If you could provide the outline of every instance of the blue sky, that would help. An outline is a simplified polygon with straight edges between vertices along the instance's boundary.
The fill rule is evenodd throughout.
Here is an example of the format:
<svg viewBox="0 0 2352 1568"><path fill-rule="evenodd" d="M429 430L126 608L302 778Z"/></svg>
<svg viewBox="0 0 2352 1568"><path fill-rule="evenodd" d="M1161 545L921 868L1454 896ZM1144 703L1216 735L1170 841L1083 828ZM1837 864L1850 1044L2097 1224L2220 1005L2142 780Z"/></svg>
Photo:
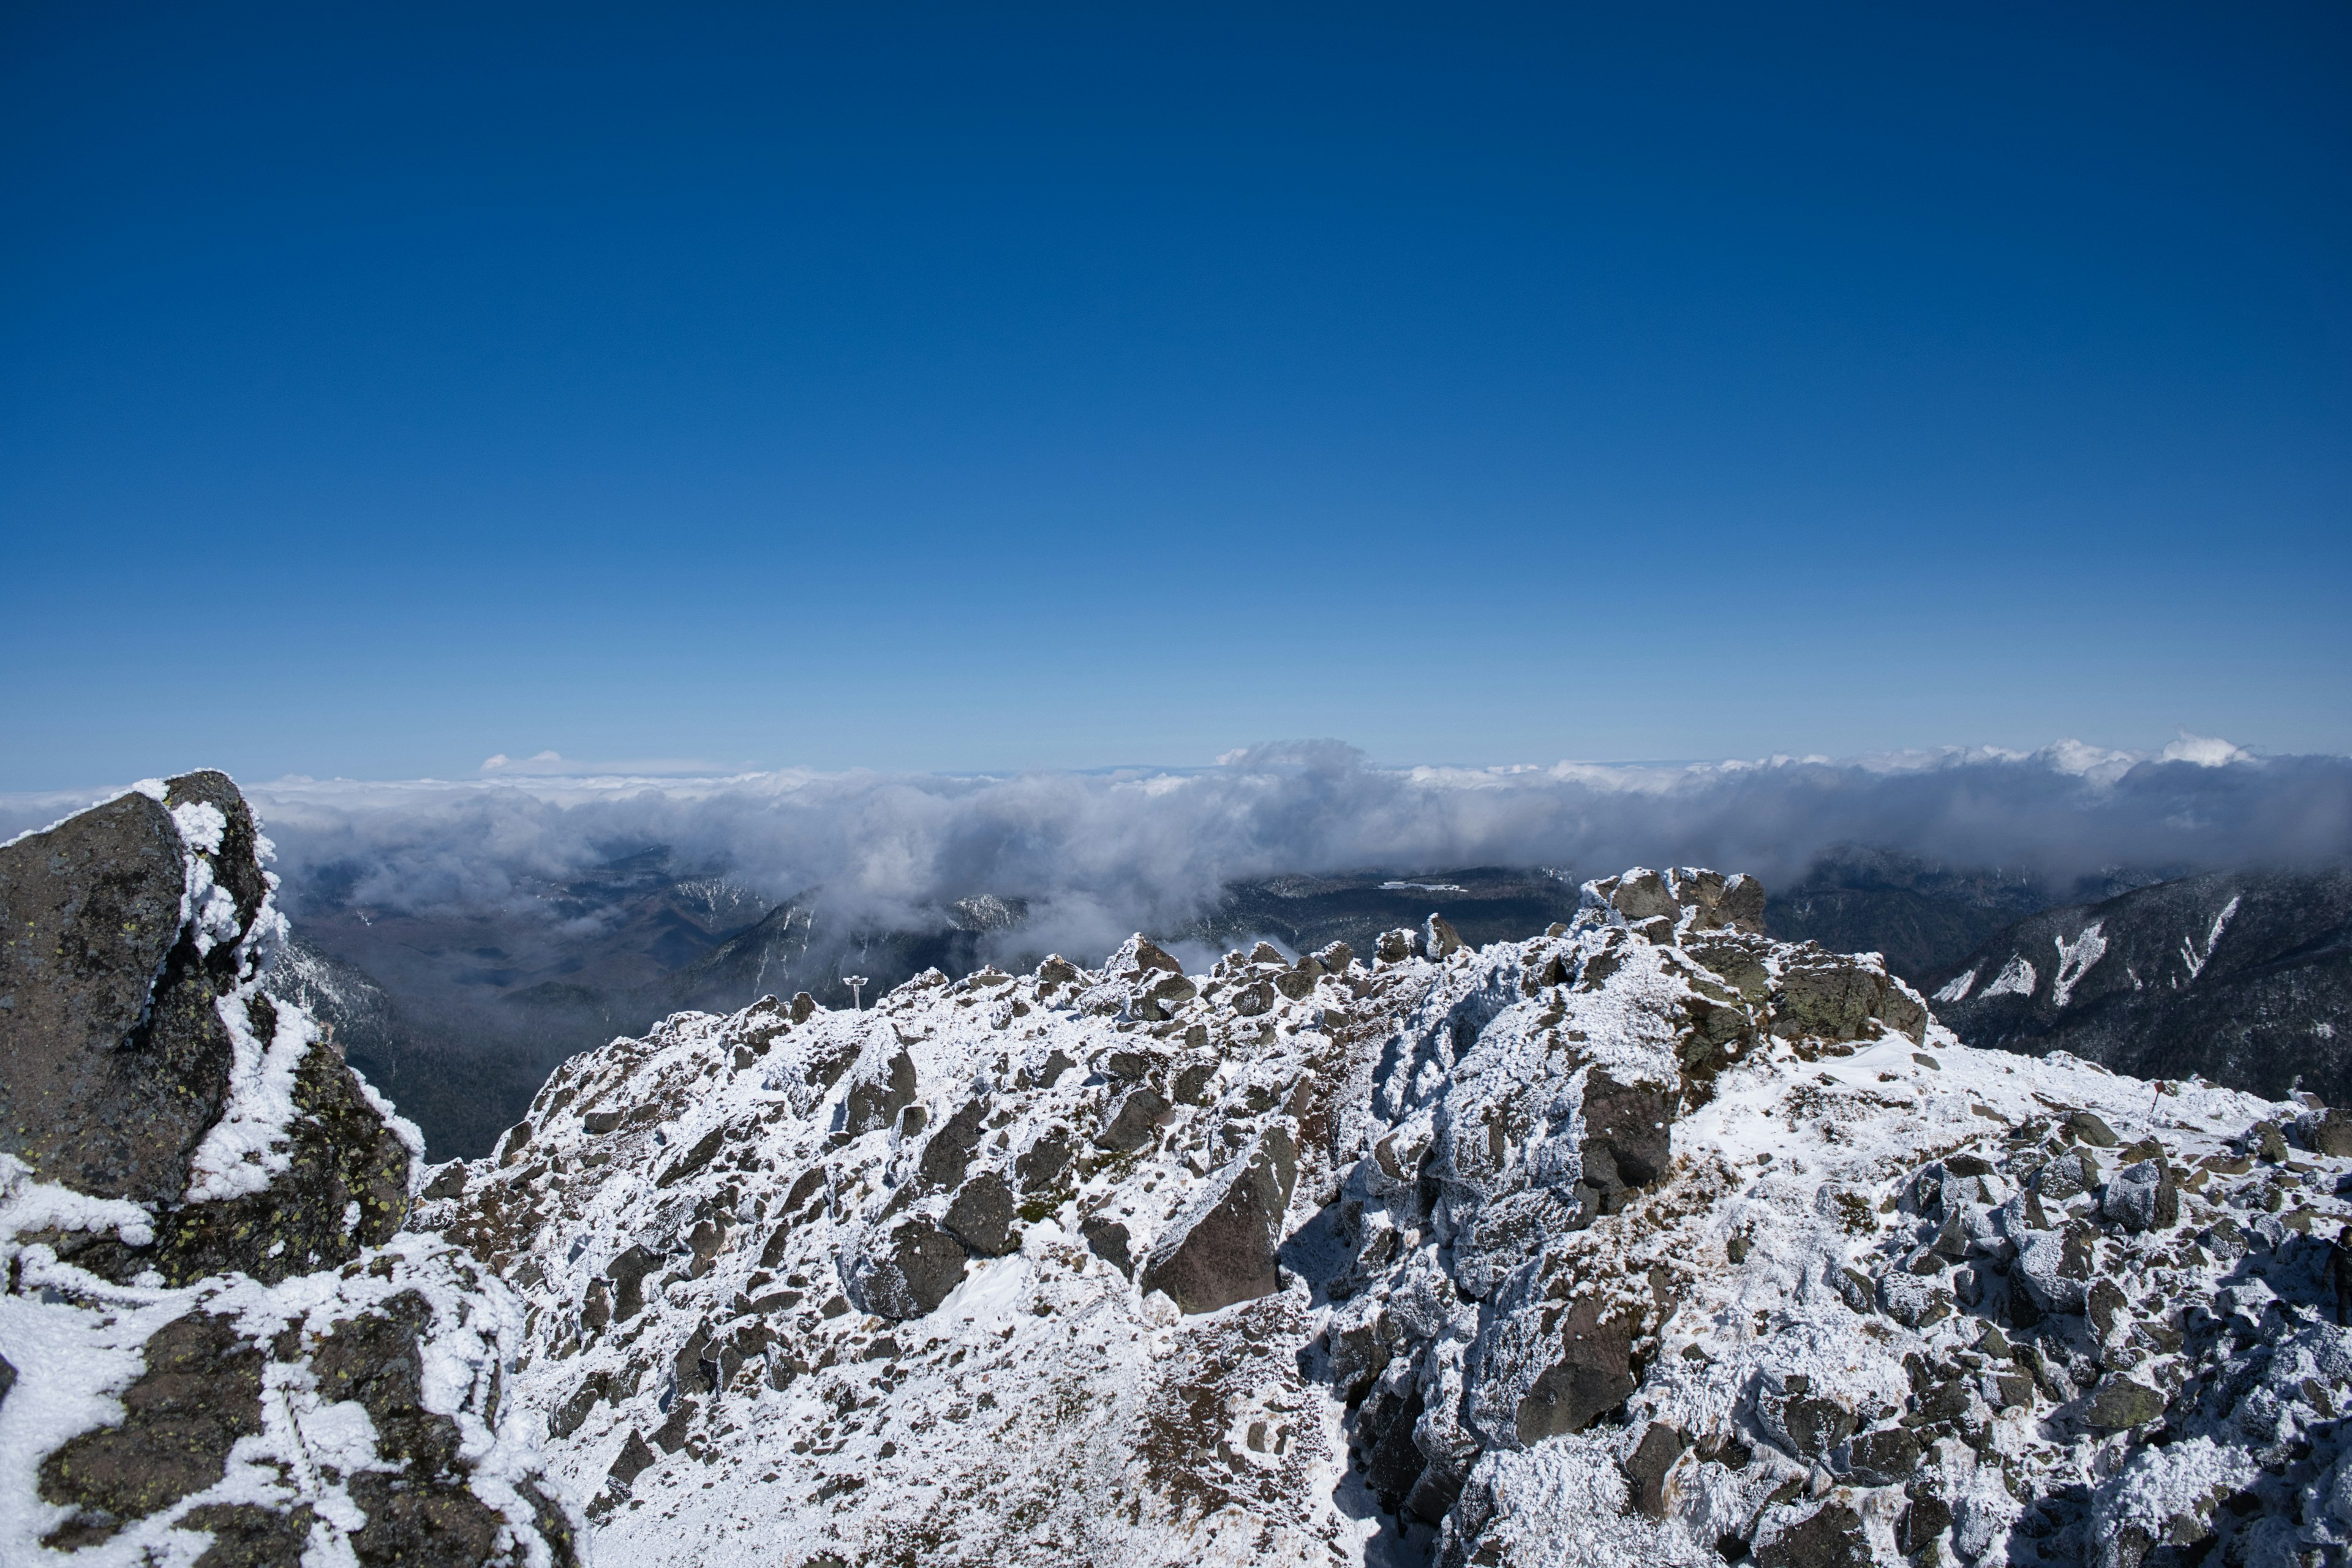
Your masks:
<svg viewBox="0 0 2352 1568"><path fill-rule="evenodd" d="M12 7L0 16L0 789L71 787L211 762L244 774L467 775L491 754L949 770L1195 763L1270 737L1339 735L1382 763L1845 753L1924 744L2163 743L2179 725L2276 752L2352 749L2352 12L2292 3L2270 7L1689 7L1636 21L1616 7Z"/></svg>

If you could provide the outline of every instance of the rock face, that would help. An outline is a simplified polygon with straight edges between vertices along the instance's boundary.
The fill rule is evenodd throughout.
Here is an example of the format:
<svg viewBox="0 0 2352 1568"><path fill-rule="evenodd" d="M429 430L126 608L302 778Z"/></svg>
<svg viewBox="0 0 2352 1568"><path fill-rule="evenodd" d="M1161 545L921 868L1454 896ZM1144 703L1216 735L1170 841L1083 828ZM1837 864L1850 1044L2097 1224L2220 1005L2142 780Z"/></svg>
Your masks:
<svg viewBox="0 0 2352 1568"><path fill-rule="evenodd" d="M247 880L243 897L215 877L215 858L199 846L239 840L250 867L253 826L240 801L234 820L191 787L206 775L174 781L162 797L134 792L0 849L0 1151L17 1155L43 1177L92 1194L169 1202L187 1189L196 1144L217 1119L228 1089L234 1049L213 1005L236 981L236 939L258 914L265 894ZM206 837L185 846L166 802L194 817L211 811ZM183 902L201 900L184 923Z"/></svg>
<svg viewBox="0 0 2352 1568"><path fill-rule="evenodd" d="M1030 975L919 976L863 1013L688 1015L571 1061L541 1092L520 1147L435 1184L417 1223L468 1247L514 1283L534 1316L508 1398L547 1430L558 1479L593 1503L599 1562L1309 1563L1394 1562L1424 1547L1438 1564L1970 1563L2336 1561L2352 1543L2352 1470L2336 1425L2352 1401L2352 1283L2340 1116L2188 1082L2161 1090L2069 1057L2030 1059L1962 1046L1881 963L1760 933L1761 889L1744 878L1640 868L1588 886L1576 916L1541 938L1472 948L1430 922L1304 961L1262 947L1188 976L1139 940L1092 970L1055 958ZM706 1144L711 1155L666 1186L657 1178Z"/></svg>
<svg viewBox="0 0 2352 1568"><path fill-rule="evenodd" d="M449 1243L397 1234L409 1207L415 1135L344 1064L299 1008L268 994L259 977L283 932L252 814L225 775L198 773L134 792L0 849L8 943L0 954L0 1089L7 1114L0 1146L0 1337L16 1353L0 1401L6 1446L31 1462L0 1479L0 1562L94 1548L105 1561L184 1560L193 1541L206 1565L323 1560L456 1565L572 1562L573 1518L540 1483L530 1450L499 1436L499 1369L522 1339L513 1299Z"/></svg>

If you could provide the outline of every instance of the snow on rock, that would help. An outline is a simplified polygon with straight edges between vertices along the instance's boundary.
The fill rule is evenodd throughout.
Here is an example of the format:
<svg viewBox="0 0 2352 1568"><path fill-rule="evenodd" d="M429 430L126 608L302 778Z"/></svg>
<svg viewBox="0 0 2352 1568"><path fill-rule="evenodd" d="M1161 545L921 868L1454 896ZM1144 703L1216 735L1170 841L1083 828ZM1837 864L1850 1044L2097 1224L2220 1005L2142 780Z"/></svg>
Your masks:
<svg viewBox="0 0 2352 1568"><path fill-rule="evenodd" d="M687 1014L565 1063L492 1158L438 1171L415 1221L471 1248L517 1289L529 1315L508 1395L594 1522L599 1563L1126 1563L1550 1564L2144 1562L2216 1542L2231 1564L2339 1560L2352 1531L2352 1462L2339 1464L2336 1416L2352 1399L2352 1270L2334 1239L2346 1217L2336 1120L2195 1082L2150 1086L2060 1053L2041 1060L1963 1047L1879 961L1767 939L1752 879L1643 868L1589 885L1575 921L1525 942L1470 949L1442 921L1382 937L1369 965L1339 945L1293 962L1266 945L1192 975L1139 937L1096 970L1052 958L1032 974L921 975L860 1014L768 998L733 1016Z"/></svg>
<svg viewBox="0 0 2352 1568"><path fill-rule="evenodd" d="M267 846L236 787L220 773L194 773L142 788L0 848L0 1562L112 1564L564 1564L575 1562L576 1517L542 1482L534 1447L501 1426L503 1366L520 1348L523 1318L507 1289L447 1241L397 1234L409 1207L414 1132L348 1068L301 1010L267 992L260 978L284 928L272 905Z"/></svg>

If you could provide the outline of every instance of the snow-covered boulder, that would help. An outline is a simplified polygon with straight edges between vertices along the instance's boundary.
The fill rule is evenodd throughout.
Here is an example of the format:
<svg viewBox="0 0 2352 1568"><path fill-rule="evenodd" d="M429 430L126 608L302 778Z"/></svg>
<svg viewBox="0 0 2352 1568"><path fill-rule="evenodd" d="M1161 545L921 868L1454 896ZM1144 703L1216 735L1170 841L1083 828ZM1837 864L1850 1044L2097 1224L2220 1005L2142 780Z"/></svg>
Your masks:
<svg viewBox="0 0 2352 1568"><path fill-rule="evenodd" d="M282 933L262 839L244 800L224 774L196 773L146 786L0 848L0 1561L89 1563L553 1564L575 1562L576 1517L543 1483L533 1448L501 1433L502 1369L524 1337L515 1299L463 1251L440 1239L400 1234L419 1143L298 1007L268 992L265 968Z"/></svg>

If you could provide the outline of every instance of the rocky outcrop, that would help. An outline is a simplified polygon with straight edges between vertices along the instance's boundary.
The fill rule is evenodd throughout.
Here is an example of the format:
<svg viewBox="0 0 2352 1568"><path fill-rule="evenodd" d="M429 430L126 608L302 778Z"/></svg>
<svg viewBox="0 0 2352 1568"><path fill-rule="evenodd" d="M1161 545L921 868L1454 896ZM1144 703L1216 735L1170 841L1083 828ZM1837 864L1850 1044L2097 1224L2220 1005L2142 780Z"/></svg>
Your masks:
<svg viewBox="0 0 2352 1568"><path fill-rule="evenodd" d="M0 1496L0 1561L99 1548L122 1561L163 1560L210 1537L204 1563L560 1563L573 1561L573 1516L541 1485L530 1450L499 1436L501 1366L522 1337L511 1298L450 1244L397 1234L409 1208L415 1137L346 1065L301 1010L266 990L262 974L283 931L255 820L226 776L202 773L148 786L0 848L0 895L10 936L0 955L0 1080L7 1127L0 1141L0 1320L10 1344L28 1346L2 1397L24 1493Z"/></svg>
<svg viewBox="0 0 2352 1568"><path fill-rule="evenodd" d="M1091 971L1057 958L1029 975L922 976L859 1013L688 1015L566 1064L534 1103L525 1152L435 1184L419 1222L492 1259L536 1313L509 1397L545 1426L559 1476L594 1501L601 1558L678 1563L753 1531L779 1561L1360 1563L1425 1542L1439 1564L2148 1563L2159 1550L2251 1563L2341 1552L2335 1412L2352 1405L2352 1269L2333 1237L2352 1218L2338 1117L2188 1082L2158 1089L2064 1057L2038 1061L1967 1048L1877 960L1764 936L1760 889L1743 877L1639 868L1588 886L1575 917L1528 941L1473 947L1437 921L1298 960L1262 945L1187 975L1139 938ZM708 1143L711 1156L665 1186L660 1174Z"/></svg>

